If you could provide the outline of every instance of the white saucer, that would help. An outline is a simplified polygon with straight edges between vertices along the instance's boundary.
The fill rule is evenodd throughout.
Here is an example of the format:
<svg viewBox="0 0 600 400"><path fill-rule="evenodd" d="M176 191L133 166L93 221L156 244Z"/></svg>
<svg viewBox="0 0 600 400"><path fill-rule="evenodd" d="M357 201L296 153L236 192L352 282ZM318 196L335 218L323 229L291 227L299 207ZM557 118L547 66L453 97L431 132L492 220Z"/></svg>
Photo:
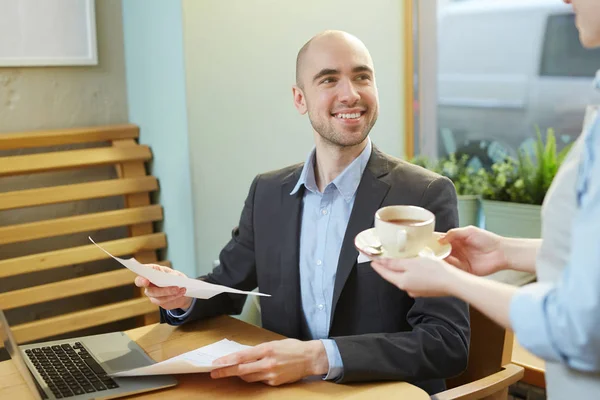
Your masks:
<svg viewBox="0 0 600 400"><path fill-rule="evenodd" d="M359 252L363 254L371 260L381 257L386 258L390 258L382 247L376 233L375 228L370 228L359 233L355 238L355 246ZM440 244L438 240L442 235L442 233L434 232L427 246L419 252L419 257L426 257L426 256L443 259L450 255L452 248L450 244Z"/></svg>

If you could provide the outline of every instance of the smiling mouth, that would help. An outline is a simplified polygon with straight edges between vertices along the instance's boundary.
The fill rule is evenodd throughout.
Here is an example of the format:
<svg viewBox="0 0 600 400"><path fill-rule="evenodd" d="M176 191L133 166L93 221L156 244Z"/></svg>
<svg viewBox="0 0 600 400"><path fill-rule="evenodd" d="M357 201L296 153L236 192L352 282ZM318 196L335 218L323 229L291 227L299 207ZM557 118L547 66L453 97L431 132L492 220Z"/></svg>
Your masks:
<svg viewBox="0 0 600 400"><path fill-rule="evenodd" d="M365 114L365 110L360 112L348 113L337 113L331 114L334 118L342 120L356 120L360 118L361 116Z"/></svg>

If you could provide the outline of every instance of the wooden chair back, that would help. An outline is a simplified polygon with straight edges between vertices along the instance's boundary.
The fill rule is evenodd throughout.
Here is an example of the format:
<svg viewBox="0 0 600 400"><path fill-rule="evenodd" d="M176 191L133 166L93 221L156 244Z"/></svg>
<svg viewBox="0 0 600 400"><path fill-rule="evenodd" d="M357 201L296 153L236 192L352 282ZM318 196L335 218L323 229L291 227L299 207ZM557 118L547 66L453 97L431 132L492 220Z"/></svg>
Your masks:
<svg viewBox="0 0 600 400"><path fill-rule="evenodd" d="M431 396L432 400L506 400L508 396L508 389L510 385L515 383L523 377L523 368L511 363L513 336L512 332L508 332L493 322L475 309L471 307L471 336L469 360L467 370L457 377L447 380L447 390Z"/></svg>
<svg viewBox="0 0 600 400"><path fill-rule="evenodd" d="M469 352L468 367L461 375L446 381L448 389L460 386L494 374L502 370L503 366L511 362L513 338L513 333L499 326L476 309L471 306L470 311L471 337Z"/></svg>

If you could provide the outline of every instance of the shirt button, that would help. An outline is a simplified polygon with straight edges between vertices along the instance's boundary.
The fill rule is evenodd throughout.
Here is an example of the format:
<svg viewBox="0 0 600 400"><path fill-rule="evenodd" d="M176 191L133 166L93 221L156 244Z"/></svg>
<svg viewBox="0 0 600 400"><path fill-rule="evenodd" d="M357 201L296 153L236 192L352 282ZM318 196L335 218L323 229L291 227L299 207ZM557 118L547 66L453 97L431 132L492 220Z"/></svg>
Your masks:
<svg viewBox="0 0 600 400"><path fill-rule="evenodd" d="M328 211L326 209L322 209L321 213L323 214L321 215L327 215Z"/></svg>
<svg viewBox="0 0 600 400"><path fill-rule="evenodd" d="M317 307L318 309L322 311L324 309L324 305L323 304L319 304Z"/></svg>
<svg viewBox="0 0 600 400"><path fill-rule="evenodd" d="M316 264L317 266L321 266L322 265L322 261L321 260L317 260Z"/></svg>

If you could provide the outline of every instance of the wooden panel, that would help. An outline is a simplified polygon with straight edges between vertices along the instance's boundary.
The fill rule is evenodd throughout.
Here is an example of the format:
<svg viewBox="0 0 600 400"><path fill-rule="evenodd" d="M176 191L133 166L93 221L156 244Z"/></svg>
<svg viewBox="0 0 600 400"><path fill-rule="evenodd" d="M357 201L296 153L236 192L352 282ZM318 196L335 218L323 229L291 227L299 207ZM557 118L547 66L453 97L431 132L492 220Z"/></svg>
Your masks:
<svg viewBox="0 0 600 400"><path fill-rule="evenodd" d="M0 229L0 245L58 236L81 232L87 232L95 230L137 224L144 222L163 220L162 209L160 205L151 205L151 206L117 210L41 221L23 224L6 226Z"/></svg>
<svg viewBox="0 0 600 400"><path fill-rule="evenodd" d="M120 164L120 173L122 174L122 178L136 178L145 176L146 172L145 165L141 162L129 162ZM138 193L136 194L127 195L125 198L126 207L138 207L150 205L150 196L146 193ZM151 224L138 224L140 225L130 227L130 232L131 236L137 236L143 234L147 234L152 232L153 228ZM134 140L120 140L113 143L114 147L124 150L137 146Z"/></svg>
<svg viewBox="0 0 600 400"><path fill-rule="evenodd" d="M106 289L129 285L134 285L134 280L136 275L127 269L123 268L118 270L95 274L78 278L31 287L0 294L0 309L6 310L74 296L86 293L90 293ZM163 261L157 264L171 267L169 261Z"/></svg>
<svg viewBox="0 0 600 400"><path fill-rule="evenodd" d="M486 377L500 371L503 365L502 362L505 358L505 339L507 334L506 330L495 323L474 307L470 307L470 319L471 335L467 370L460 375L456 377L446 380L448 389L463 385Z"/></svg>
<svg viewBox="0 0 600 400"><path fill-rule="evenodd" d="M124 149L120 149L112 147L78 150L64 151L60 151L48 153L17 156L3 157L0 166L0 176L15 175L75 168L89 167L103 165L109 165L131 161L146 161L151 159L151 153L149 147L144 145L137 145Z"/></svg>
<svg viewBox="0 0 600 400"><path fill-rule="evenodd" d="M127 163L119 164L117 170L119 174L122 178L133 178L145 176L146 172L145 165L140 162L129 162ZM126 207L139 207L151 204L149 193L137 193L125 196L125 203ZM149 223L142 223L128 227L130 236L134 236L145 235L153 232L153 226ZM146 263L154 262L157 260L156 253L146 251L135 254L136 259ZM113 142L113 146L120 148L129 148L136 145L135 141L131 140L122 140Z"/></svg>
<svg viewBox="0 0 600 400"><path fill-rule="evenodd" d="M19 325L13 327L13 331L15 338L18 343L22 343L37 340L43 338L62 334L129 318L144 315L150 313L158 313L158 308L145 297L120 302L85 310L62 315Z"/></svg>
<svg viewBox="0 0 600 400"><path fill-rule="evenodd" d="M73 296L126 285L132 284L136 275L127 269L123 268L118 270L96 274L32 287L22 289L0 294L0 309L6 310L44 302Z"/></svg>
<svg viewBox="0 0 600 400"><path fill-rule="evenodd" d="M534 355L521 346L515 338L513 338L513 342L512 363L524 367L524 376L522 381L529 384L541 388L546 388L545 375L545 361Z"/></svg>
<svg viewBox="0 0 600 400"><path fill-rule="evenodd" d="M87 183L57 186L37 189L22 190L10 192L0 193L0 210L4 210L60 203L129 194L154 191L158 189L158 183L156 178L152 176L129 179L116 179Z"/></svg>
<svg viewBox="0 0 600 400"><path fill-rule="evenodd" d="M146 175L146 169L144 163L140 162L126 162L118 165L117 170L118 174L123 178L134 178ZM138 193L125 196L125 201L126 207L137 207L146 206L151 203L149 193ZM151 223L143 223L129 226L129 234L133 237L142 235L146 235L154 231ZM148 263L156 262L157 258L156 252L152 251L145 251L134 254L134 257L141 262ZM136 146L135 140L128 140L120 140L112 142L114 147L122 149L128 149ZM139 324L147 325L158 322L157 313L140 318ZM142 298L144 295L142 290L138 288L134 288L134 294Z"/></svg>
<svg viewBox="0 0 600 400"><path fill-rule="evenodd" d="M502 356L502 365L506 365L511 363L512 359L512 355L514 338L514 334L512 330L505 330L503 349Z"/></svg>
<svg viewBox="0 0 600 400"><path fill-rule="evenodd" d="M523 368L512 364L502 366L501 371L485 377L478 380L431 396L431 400L506 400L509 386L517 382L523 375Z"/></svg>
<svg viewBox="0 0 600 400"><path fill-rule="evenodd" d="M0 261L0 278L41 271L66 266L105 259L109 257L94 245L87 245L15 258ZM153 234L104 242L99 244L114 256L124 256L137 253L141 251L158 249L166 247L166 237L164 233ZM107 262L117 262L108 259Z"/></svg>
<svg viewBox="0 0 600 400"><path fill-rule="evenodd" d="M0 150L5 150L31 148L80 143L97 142L108 141L120 139L135 138L139 137L139 129L136 125L128 124L122 125L100 126L95 127L64 129L28 132L8 133L3 133L0 137Z"/></svg>

